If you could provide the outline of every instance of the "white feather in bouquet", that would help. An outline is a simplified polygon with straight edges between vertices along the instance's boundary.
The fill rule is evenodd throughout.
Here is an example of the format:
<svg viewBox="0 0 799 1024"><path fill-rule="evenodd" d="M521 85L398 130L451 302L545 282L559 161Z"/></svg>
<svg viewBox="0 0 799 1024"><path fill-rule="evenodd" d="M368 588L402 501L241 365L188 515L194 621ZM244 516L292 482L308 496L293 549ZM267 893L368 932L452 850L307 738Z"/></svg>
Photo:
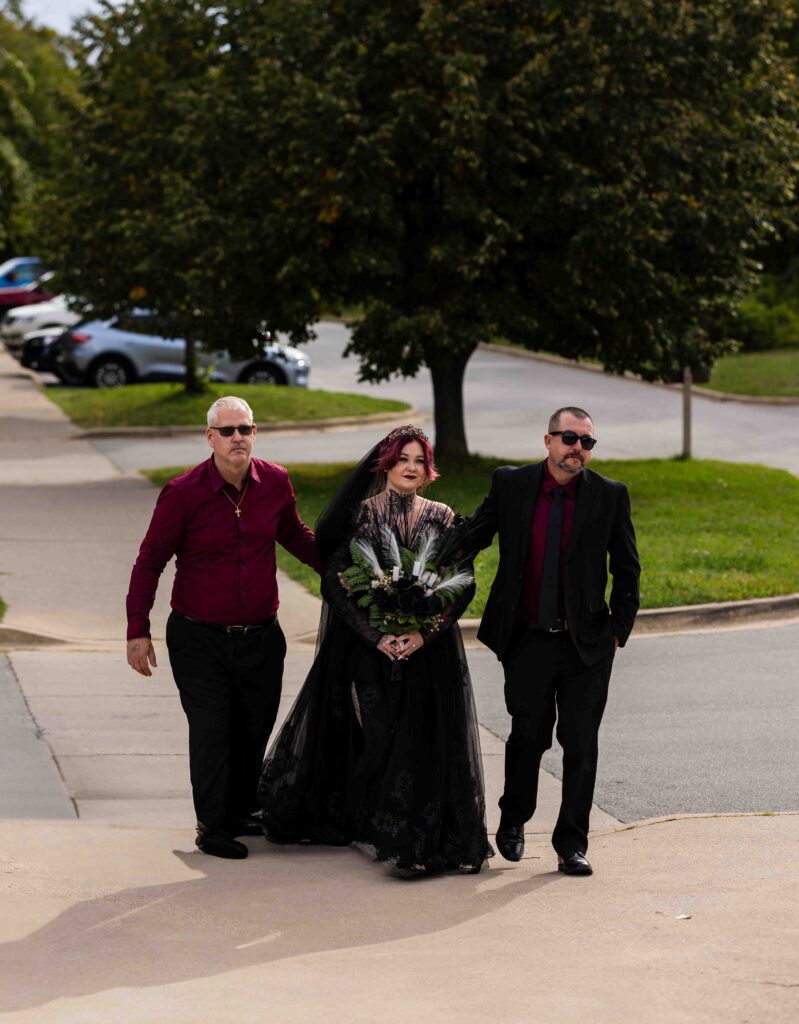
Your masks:
<svg viewBox="0 0 799 1024"><path fill-rule="evenodd" d="M402 558L397 538L392 528L386 523L382 523L380 529L383 545L384 553L388 560L388 564L392 566L402 566Z"/></svg>
<svg viewBox="0 0 799 1024"><path fill-rule="evenodd" d="M354 543L356 548L368 565L374 576L383 576L384 572L372 544L362 538L357 538Z"/></svg>
<svg viewBox="0 0 799 1024"><path fill-rule="evenodd" d="M450 574L441 579L439 583L432 587L433 593L452 592L456 594L460 593L473 582L473 578L469 573L459 571Z"/></svg>

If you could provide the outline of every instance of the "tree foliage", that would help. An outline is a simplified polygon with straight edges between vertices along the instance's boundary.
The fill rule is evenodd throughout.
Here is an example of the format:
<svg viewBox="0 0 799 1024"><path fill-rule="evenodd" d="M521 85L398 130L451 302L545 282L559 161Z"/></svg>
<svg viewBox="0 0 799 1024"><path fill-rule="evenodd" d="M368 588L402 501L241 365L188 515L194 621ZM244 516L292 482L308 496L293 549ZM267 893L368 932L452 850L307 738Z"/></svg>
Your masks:
<svg viewBox="0 0 799 1024"><path fill-rule="evenodd" d="M245 83L251 71L246 45L238 40L226 5L202 0L134 0L120 7L105 3L100 12L76 25L77 55L82 82L82 102L69 127L72 143L43 212L42 227L62 283L103 316L138 305L155 308L162 314L165 333L241 354L251 351L256 326L262 321L303 341L319 304L307 291L292 293L279 285L274 250L258 219L263 199L252 190L252 160L261 160L260 181L269 180L269 154L252 154L247 143L247 120L259 115L246 105ZM191 363L187 379L190 390L198 386Z"/></svg>
<svg viewBox="0 0 799 1024"><path fill-rule="evenodd" d="M6 256L18 254L33 245L33 206L36 200L37 182L47 174L58 151L57 128L64 120L66 111L76 94L74 76L69 67L65 48L56 33L26 20L18 5L11 3L0 7L0 251Z"/></svg>
<svg viewBox="0 0 799 1024"><path fill-rule="evenodd" d="M797 106L794 72L780 41L790 34L782 2L739 0L471 0L242 0L233 5L192 0L132 0L83 22L80 32L84 104L72 127L73 146L47 214L54 251L74 290L106 309L143 301L173 315L176 332L235 347L260 317L301 341L324 303L362 309L350 344L368 380L432 369L438 448L449 455L466 452L461 382L476 344L496 337L665 379L682 365L700 372L724 346L718 324L755 269L754 253L792 199L797 157Z"/></svg>
<svg viewBox="0 0 799 1024"><path fill-rule="evenodd" d="M309 210L318 222L326 293L364 308L351 343L368 380L429 366L434 374L438 447L464 451L460 389L463 369L476 344L499 335L527 346L601 360L608 369L668 379L680 365L701 371L724 345L715 325L756 269L753 254L793 194L797 152L795 79L779 44L784 4L743 0L575 0L571 3L473 0L454 2L279 0L266 6L251 5L263 22L253 35L264 99L260 150L275 153L287 183L299 181L304 211L285 198L292 221L306 225Z"/></svg>

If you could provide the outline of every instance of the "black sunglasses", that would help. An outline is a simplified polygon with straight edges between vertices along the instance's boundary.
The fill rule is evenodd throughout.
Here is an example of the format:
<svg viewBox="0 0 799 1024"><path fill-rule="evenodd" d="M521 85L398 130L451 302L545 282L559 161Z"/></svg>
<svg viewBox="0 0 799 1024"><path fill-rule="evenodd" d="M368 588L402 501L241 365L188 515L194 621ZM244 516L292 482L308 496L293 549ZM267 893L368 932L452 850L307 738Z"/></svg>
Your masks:
<svg viewBox="0 0 799 1024"><path fill-rule="evenodd" d="M237 426L231 426L217 427L213 426L209 428L218 431L220 435L227 438L232 437L237 430L240 436L250 436L253 432L254 428L254 424L242 424Z"/></svg>
<svg viewBox="0 0 799 1024"><path fill-rule="evenodd" d="M579 440L582 449L587 450L592 450L597 443L597 439L589 435L579 435L575 432L571 430L563 431L550 431L550 436L562 436L563 443L568 446L572 446Z"/></svg>

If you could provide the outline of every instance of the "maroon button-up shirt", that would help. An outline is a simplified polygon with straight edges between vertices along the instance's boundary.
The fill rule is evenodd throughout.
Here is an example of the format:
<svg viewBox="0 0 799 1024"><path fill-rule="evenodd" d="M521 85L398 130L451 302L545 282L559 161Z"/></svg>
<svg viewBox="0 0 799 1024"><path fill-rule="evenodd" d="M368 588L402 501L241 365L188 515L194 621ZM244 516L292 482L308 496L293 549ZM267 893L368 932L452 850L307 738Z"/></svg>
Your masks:
<svg viewBox="0 0 799 1024"><path fill-rule="evenodd" d="M224 625L257 623L273 616L278 607L275 548L276 541L303 562L320 571L321 566L312 531L298 518L294 493L285 468L253 457L241 491L224 481L211 458L168 483L159 494L153 516L132 571L127 601L128 639L150 636L149 616L162 570L176 554L176 572L171 601L173 609L197 620ZM235 514L234 504L240 504L241 516Z"/></svg>
<svg viewBox="0 0 799 1024"><path fill-rule="evenodd" d="M552 502L552 493L557 483L544 462L542 481L534 511L521 600L518 615L531 622L537 622L549 514ZM558 594L558 616L565 620L562 578L566 552L573 524L580 476L576 475L564 485L563 516L560 549L560 584Z"/></svg>

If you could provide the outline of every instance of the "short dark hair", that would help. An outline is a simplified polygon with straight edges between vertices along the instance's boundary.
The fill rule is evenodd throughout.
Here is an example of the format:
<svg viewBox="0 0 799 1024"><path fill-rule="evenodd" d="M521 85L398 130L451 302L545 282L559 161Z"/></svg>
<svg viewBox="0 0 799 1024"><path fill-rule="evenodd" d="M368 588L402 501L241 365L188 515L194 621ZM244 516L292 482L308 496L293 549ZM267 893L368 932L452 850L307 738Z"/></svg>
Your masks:
<svg viewBox="0 0 799 1024"><path fill-rule="evenodd" d="M567 413L579 419L587 419L593 421L589 413L578 407L562 407L555 411L550 417L548 427L548 433L552 433L555 430L559 429L561 415Z"/></svg>

